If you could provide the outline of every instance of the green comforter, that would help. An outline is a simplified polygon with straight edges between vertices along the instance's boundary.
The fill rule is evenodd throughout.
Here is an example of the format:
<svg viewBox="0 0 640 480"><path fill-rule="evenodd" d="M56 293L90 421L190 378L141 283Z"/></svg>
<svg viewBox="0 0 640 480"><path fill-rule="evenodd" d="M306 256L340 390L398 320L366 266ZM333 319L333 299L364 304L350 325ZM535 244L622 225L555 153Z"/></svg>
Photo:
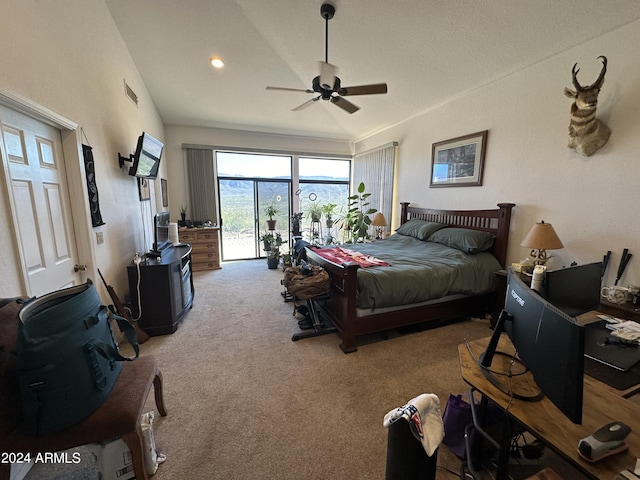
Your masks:
<svg viewBox="0 0 640 480"><path fill-rule="evenodd" d="M371 309L404 305L432 300L454 294L476 295L491 292L494 288L494 272L502 268L496 258L488 252L469 254L453 248L436 243L418 240L409 236L395 234L385 239L366 244L343 245L343 247L370 255L388 262L391 266L360 268L358 272L358 307Z"/></svg>

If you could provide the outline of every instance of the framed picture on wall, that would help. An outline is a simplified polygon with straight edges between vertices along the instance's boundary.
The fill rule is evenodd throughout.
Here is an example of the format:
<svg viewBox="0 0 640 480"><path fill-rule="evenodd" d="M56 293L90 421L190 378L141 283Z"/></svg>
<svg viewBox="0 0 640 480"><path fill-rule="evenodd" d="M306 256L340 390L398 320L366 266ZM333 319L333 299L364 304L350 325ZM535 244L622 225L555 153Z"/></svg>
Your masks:
<svg viewBox="0 0 640 480"><path fill-rule="evenodd" d="M137 178L138 182L139 196L140 201L146 201L150 200L150 188L149 179L147 178Z"/></svg>
<svg viewBox="0 0 640 480"><path fill-rule="evenodd" d="M432 153L430 187L469 186L481 186L488 130L475 133L439 142L432 145Z"/></svg>
<svg viewBox="0 0 640 480"><path fill-rule="evenodd" d="M167 184L167 180L161 178L162 203L163 207L168 207L168 195Z"/></svg>

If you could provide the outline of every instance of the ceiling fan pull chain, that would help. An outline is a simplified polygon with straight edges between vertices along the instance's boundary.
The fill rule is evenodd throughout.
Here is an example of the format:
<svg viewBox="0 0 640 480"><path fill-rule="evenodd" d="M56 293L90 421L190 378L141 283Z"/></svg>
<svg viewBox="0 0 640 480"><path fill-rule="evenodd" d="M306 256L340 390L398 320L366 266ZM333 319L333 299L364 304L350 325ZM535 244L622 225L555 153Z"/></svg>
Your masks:
<svg viewBox="0 0 640 480"><path fill-rule="evenodd" d="M329 63L328 60L328 29L329 17L325 15L325 63Z"/></svg>

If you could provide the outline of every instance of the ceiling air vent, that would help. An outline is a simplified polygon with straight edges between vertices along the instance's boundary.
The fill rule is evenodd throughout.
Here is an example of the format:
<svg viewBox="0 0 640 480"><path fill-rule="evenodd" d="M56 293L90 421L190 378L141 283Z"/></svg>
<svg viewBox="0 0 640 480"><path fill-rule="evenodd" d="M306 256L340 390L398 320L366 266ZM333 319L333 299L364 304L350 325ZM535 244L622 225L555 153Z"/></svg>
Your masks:
<svg viewBox="0 0 640 480"><path fill-rule="evenodd" d="M138 97L131 87L127 84L126 80L124 80L125 96L129 98L137 107L138 104Z"/></svg>

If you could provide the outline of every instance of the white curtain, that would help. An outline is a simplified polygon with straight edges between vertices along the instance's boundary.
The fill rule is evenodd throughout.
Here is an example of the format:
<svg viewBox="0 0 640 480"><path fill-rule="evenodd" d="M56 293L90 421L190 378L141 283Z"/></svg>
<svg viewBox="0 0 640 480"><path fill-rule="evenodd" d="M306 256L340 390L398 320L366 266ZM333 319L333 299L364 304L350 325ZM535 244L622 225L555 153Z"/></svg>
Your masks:
<svg viewBox="0 0 640 480"><path fill-rule="evenodd" d="M353 182L354 188L356 190L361 181L365 183L365 192L372 194L369 198L371 208L375 208L385 216L389 228L391 224L391 218L393 207L393 193L395 160L398 143L394 142L354 155ZM357 192L354 190L353 195Z"/></svg>
<svg viewBox="0 0 640 480"><path fill-rule="evenodd" d="M213 150L207 149L201 149L185 148L186 153L187 173L190 203L188 209L191 219L195 221L210 221L217 224L217 200L215 190L214 161L213 156Z"/></svg>

